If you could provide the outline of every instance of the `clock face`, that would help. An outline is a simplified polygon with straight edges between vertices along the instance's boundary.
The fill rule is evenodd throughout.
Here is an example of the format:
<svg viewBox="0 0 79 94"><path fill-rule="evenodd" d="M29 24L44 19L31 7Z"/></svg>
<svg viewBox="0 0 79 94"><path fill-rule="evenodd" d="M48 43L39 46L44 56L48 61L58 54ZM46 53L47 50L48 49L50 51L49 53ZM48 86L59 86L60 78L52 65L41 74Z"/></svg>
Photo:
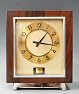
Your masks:
<svg viewBox="0 0 79 94"><path fill-rule="evenodd" d="M34 22L25 27L25 31L22 31L20 35L19 34L18 43L19 49L23 57L29 61L33 63L42 64L42 63L46 63L54 58L57 54L59 50L60 46L60 40L58 35L55 29L50 25L46 23L42 22Z"/></svg>

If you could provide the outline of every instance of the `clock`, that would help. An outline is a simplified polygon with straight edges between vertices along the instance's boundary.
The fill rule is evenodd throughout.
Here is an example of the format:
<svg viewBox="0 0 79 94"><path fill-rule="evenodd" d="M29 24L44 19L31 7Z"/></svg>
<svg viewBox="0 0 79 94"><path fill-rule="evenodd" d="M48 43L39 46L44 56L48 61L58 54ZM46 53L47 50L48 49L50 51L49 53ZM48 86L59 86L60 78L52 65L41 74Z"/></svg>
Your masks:
<svg viewBox="0 0 79 94"><path fill-rule="evenodd" d="M65 82L72 82L72 56L73 42L72 37L73 39L72 33L73 35L72 16L72 12L70 11L8 11L7 14L7 82L22 83L51 83L58 82L56 83Z"/></svg>

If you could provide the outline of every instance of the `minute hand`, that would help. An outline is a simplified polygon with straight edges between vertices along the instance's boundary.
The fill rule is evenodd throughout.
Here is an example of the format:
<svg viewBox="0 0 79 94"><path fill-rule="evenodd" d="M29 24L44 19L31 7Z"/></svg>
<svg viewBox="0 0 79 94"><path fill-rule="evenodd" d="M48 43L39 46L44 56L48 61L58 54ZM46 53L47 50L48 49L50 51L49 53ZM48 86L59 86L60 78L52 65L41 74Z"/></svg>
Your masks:
<svg viewBox="0 0 79 94"><path fill-rule="evenodd" d="M56 46L56 45L45 43L40 42L39 44L48 45ZM39 42L34 41L32 42L37 44Z"/></svg>
<svg viewBox="0 0 79 94"><path fill-rule="evenodd" d="M42 41L46 35L47 33L41 38L42 39L38 42L37 43L36 47L40 46L39 45Z"/></svg>

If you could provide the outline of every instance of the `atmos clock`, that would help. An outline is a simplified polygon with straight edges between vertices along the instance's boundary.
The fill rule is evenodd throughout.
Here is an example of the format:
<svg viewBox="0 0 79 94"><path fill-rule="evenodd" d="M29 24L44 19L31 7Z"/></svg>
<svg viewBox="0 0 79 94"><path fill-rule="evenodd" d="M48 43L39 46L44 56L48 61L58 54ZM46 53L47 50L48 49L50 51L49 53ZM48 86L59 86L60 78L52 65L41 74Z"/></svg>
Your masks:
<svg viewBox="0 0 79 94"><path fill-rule="evenodd" d="M18 83L55 83L72 82L72 58L73 42L72 37L73 39L72 20L72 12L70 11L8 11L7 14L7 82Z"/></svg>

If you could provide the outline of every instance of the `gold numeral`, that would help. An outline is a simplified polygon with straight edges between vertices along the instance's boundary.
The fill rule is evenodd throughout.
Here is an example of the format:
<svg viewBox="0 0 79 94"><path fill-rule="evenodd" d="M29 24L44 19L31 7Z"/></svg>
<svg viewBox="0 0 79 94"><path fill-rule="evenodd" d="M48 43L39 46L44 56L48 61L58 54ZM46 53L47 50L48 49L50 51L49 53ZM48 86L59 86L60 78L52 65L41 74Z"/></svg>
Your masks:
<svg viewBox="0 0 79 94"><path fill-rule="evenodd" d="M56 32L52 32L54 33L50 36L52 36L56 35Z"/></svg>
<svg viewBox="0 0 79 94"><path fill-rule="evenodd" d="M30 24L28 27L31 32L32 30L32 26Z"/></svg>
<svg viewBox="0 0 79 94"><path fill-rule="evenodd" d="M54 40L54 44L59 44L59 42L55 41Z"/></svg>
<svg viewBox="0 0 79 94"><path fill-rule="evenodd" d="M46 59L49 60L50 59L46 54Z"/></svg>
<svg viewBox="0 0 79 94"><path fill-rule="evenodd" d="M18 43L21 45L24 43L21 41Z"/></svg>
<svg viewBox="0 0 79 94"><path fill-rule="evenodd" d="M22 36L25 37L26 35L26 33L24 32L22 32Z"/></svg>
<svg viewBox="0 0 79 94"><path fill-rule="evenodd" d="M41 28L41 23L38 23L37 26L38 29Z"/></svg>
<svg viewBox="0 0 79 94"><path fill-rule="evenodd" d="M46 29L50 28L49 27L48 25Z"/></svg>
<svg viewBox="0 0 79 94"><path fill-rule="evenodd" d="M37 62L41 62L42 61L38 58Z"/></svg>
<svg viewBox="0 0 79 94"><path fill-rule="evenodd" d="M56 54L56 50L52 50L54 54L55 52Z"/></svg>
<svg viewBox="0 0 79 94"><path fill-rule="evenodd" d="M24 54L26 51L27 50L22 50L22 54Z"/></svg>
<svg viewBox="0 0 79 94"><path fill-rule="evenodd" d="M28 58L30 59L33 58L32 55Z"/></svg>

